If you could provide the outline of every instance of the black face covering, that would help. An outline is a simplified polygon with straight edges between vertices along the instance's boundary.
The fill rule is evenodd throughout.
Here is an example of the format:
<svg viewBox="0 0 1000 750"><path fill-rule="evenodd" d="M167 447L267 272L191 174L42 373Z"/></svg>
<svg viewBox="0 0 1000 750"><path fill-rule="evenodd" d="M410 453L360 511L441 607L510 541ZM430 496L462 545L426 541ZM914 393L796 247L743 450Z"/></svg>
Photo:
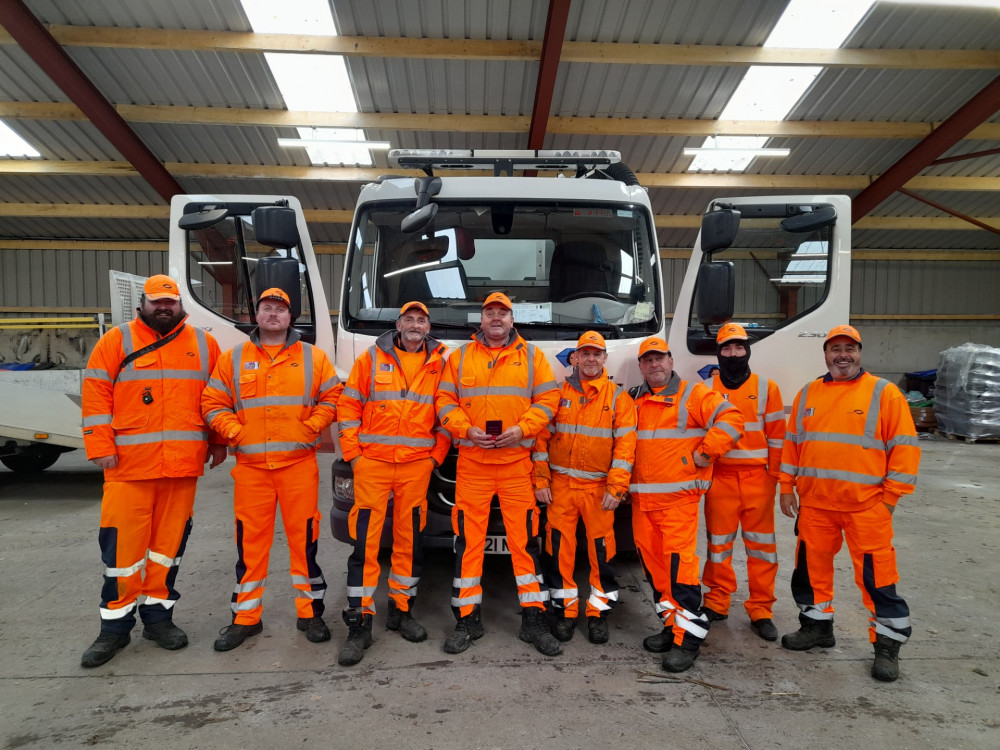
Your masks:
<svg viewBox="0 0 1000 750"><path fill-rule="evenodd" d="M735 389L742 385L750 376L751 372L749 367L750 349L749 342L744 342L747 354L736 357L725 357L721 355L722 346L717 346L717 358L720 368L719 372L722 383L729 389Z"/></svg>

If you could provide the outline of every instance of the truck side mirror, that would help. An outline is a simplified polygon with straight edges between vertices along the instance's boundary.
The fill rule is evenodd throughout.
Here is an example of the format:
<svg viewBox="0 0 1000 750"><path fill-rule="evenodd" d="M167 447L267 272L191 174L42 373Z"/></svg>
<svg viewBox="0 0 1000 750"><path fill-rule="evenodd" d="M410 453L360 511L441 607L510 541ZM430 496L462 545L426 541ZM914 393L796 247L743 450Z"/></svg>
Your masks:
<svg viewBox="0 0 1000 750"><path fill-rule="evenodd" d="M734 275L733 263L729 261L707 261L699 267L696 290L695 309L699 323L705 326L720 325L728 321L733 317L735 296Z"/></svg>
<svg viewBox="0 0 1000 750"><path fill-rule="evenodd" d="M432 222L438 210L438 205L429 200L440 192L442 185L441 177L427 177L415 178L414 189L417 195L416 210L407 215L401 222L401 232L410 233L422 230Z"/></svg>
<svg viewBox="0 0 1000 750"><path fill-rule="evenodd" d="M781 228L785 231L793 233L802 233L814 231L834 224L837 219L836 209L829 204L816 210L809 210L783 219L780 223Z"/></svg>
<svg viewBox="0 0 1000 750"><path fill-rule="evenodd" d="M293 258L274 256L267 256L259 259L255 275L255 292L257 296L267 289L274 287L280 288L289 295L291 313L293 321L301 315L301 303L299 261ZM256 297L253 302L256 306Z"/></svg>
<svg viewBox="0 0 1000 750"><path fill-rule="evenodd" d="M252 217L255 238L260 244L274 248L291 248L300 245L300 238L296 222L295 212L292 208L280 206L262 206L253 210Z"/></svg>
<svg viewBox="0 0 1000 750"><path fill-rule="evenodd" d="M229 216L228 208L207 208L206 209L184 214L178 221L178 227L183 230L188 231L193 231L205 229L214 226Z"/></svg>
<svg viewBox="0 0 1000 750"><path fill-rule="evenodd" d="M701 250L705 253L710 253L728 248L732 245L735 240L738 231L740 219L740 211L733 209L722 209L709 212L702 217L700 240Z"/></svg>

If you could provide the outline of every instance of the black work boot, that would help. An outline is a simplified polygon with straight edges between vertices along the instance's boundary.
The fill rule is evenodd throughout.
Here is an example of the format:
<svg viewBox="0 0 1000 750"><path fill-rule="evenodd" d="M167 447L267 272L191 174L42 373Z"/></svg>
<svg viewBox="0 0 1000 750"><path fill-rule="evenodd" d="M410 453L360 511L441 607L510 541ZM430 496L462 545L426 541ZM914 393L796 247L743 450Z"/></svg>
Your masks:
<svg viewBox="0 0 1000 750"><path fill-rule="evenodd" d="M684 672L690 668L699 655L699 648L689 649L678 646L665 653L662 658L662 668L666 671L674 673Z"/></svg>
<svg viewBox="0 0 1000 750"><path fill-rule="evenodd" d="M104 664L111 660L117 652L129 644L130 640L130 633L112 633L102 632L84 653L81 660L81 666L87 668L93 668Z"/></svg>
<svg viewBox="0 0 1000 750"><path fill-rule="evenodd" d="M297 618L296 626L298 630L306 633L307 640L315 643L324 642L330 640L331 634L328 627L320 616L314 616L310 618Z"/></svg>
<svg viewBox="0 0 1000 750"><path fill-rule="evenodd" d="M343 666L351 666L360 662L364 656L364 652L372 643L372 614L363 614L362 610L352 608L343 611L342 617L349 630L347 638L339 653L338 663Z"/></svg>
<svg viewBox="0 0 1000 750"><path fill-rule="evenodd" d="M482 637L485 631L481 621L481 613L479 605L475 605L472 613L458 619L453 634L447 638L444 644L444 652L452 654L458 654L468 649L472 642Z"/></svg>
<svg viewBox="0 0 1000 750"><path fill-rule="evenodd" d="M403 638L411 642L421 642L427 639L427 632L424 626L417 622L412 616L412 612L400 610L393 599L389 599L388 612L386 623L386 629L393 631L398 631Z"/></svg>
<svg viewBox="0 0 1000 750"><path fill-rule="evenodd" d="M588 616L588 638L591 643L596 644L603 644L608 642L609 638L609 630L605 611L599 616Z"/></svg>
<svg viewBox="0 0 1000 750"><path fill-rule="evenodd" d="M701 613L707 618L709 622L723 621L728 619L728 614L722 614L704 605L701 609Z"/></svg>
<svg viewBox="0 0 1000 750"><path fill-rule="evenodd" d="M562 613L556 616L552 632L558 641L563 642L567 642L571 640L575 631L576 625L576 618L565 617Z"/></svg>
<svg viewBox="0 0 1000 750"><path fill-rule="evenodd" d="M239 646L248 638L261 633L263 629L262 622L258 621L259 622L248 625L236 624L234 623L220 630L220 634L214 643L214 650L222 652L232 650Z"/></svg>
<svg viewBox="0 0 1000 750"><path fill-rule="evenodd" d="M527 607L522 610L522 624L519 633L519 638L523 641L532 643L538 652L548 656L554 656L562 653L562 649L557 639L553 636L546 619L544 610L537 607Z"/></svg>
<svg viewBox="0 0 1000 750"><path fill-rule="evenodd" d="M873 644L875 657L871 669L871 677L884 682L893 682L899 677L898 655L902 642L878 633Z"/></svg>
<svg viewBox="0 0 1000 750"><path fill-rule="evenodd" d="M781 643L784 648L797 651L807 650L816 646L829 648L835 646L836 642L833 631L833 620L810 620L802 624L798 631L782 636Z"/></svg>
<svg viewBox="0 0 1000 750"><path fill-rule="evenodd" d="M759 637L767 641L776 641L778 637L778 632L771 618L760 618L751 621L750 626L751 630Z"/></svg>
<svg viewBox="0 0 1000 750"><path fill-rule="evenodd" d="M643 646L644 650L654 653L664 653L672 649L673 641L673 633L672 628L664 627L661 632L647 637L643 639Z"/></svg>
<svg viewBox="0 0 1000 750"><path fill-rule="evenodd" d="M188 645L188 639L186 633L169 620L146 624L141 635L145 639L152 640L165 650L178 650Z"/></svg>

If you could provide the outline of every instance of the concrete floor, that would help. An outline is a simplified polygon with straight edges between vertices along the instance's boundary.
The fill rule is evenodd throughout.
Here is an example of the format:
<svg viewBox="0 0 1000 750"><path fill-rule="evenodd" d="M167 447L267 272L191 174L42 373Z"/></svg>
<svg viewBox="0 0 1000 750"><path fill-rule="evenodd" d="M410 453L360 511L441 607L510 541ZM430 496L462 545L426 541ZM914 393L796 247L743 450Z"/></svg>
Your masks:
<svg viewBox="0 0 1000 750"><path fill-rule="evenodd" d="M838 558L836 648L797 654L757 639L747 628L739 591L731 618L714 626L698 662L684 677L720 687L667 681L656 657L641 650L641 638L659 629L637 561L619 561L622 602L613 615L610 644L594 647L580 630L561 656L549 660L515 638L519 617L508 559L488 558L484 612L487 634L463 655L449 656L440 647L453 622L450 610L450 554L435 554L427 565L417 612L432 636L420 645L383 630L384 611L376 617L375 643L357 668L337 666L348 546L333 541L324 525L319 558L331 586L328 604L334 641L312 645L296 630L285 543L279 531L265 606L265 632L225 655L211 650L218 629L228 623L234 561L230 476L219 468L200 483L194 528L178 581L182 596L174 618L190 634L190 647L169 653L138 637L108 665L89 671L79 667L80 655L97 633L101 564L96 540L102 477L77 451L40 476L18 476L0 468L0 712L3 748L67 746L202 748L323 746L355 748L640 748L990 748L1000 748L1000 604L997 550L1000 526L1000 446L925 439L919 489L895 513L901 585L913 613L914 636L901 652L902 677L894 684L878 684L868 676L871 655L864 612L845 551ZM774 619L783 633L798 627L788 588L794 542L791 521L778 515L780 578ZM329 457L322 457L321 503L329 508Z"/></svg>

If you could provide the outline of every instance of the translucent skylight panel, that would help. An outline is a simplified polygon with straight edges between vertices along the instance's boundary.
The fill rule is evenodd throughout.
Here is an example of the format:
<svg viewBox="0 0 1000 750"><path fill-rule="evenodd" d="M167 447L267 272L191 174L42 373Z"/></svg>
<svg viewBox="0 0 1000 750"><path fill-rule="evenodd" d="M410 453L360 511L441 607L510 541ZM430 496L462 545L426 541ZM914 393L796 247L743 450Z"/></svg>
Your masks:
<svg viewBox="0 0 1000 750"><path fill-rule="evenodd" d="M13 157L23 156L24 157L38 157L42 155L23 138L2 121L0 121L0 156Z"/></svg>

